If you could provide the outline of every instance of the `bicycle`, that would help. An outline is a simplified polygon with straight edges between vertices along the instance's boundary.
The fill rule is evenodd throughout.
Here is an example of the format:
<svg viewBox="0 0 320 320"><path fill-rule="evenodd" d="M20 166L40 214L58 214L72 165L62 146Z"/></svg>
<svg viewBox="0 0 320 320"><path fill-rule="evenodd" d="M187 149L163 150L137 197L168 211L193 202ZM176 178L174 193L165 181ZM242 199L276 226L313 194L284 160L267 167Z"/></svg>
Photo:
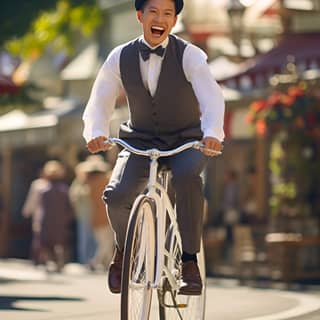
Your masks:
<svg viewBox="0 0 320 320"><path fill-rule="evenodd" d="M115 138L109 138L106 142L110 144L118 144L132 153L150 158L150 165L149 178L146 191L138 196L134 202L131 212L127 229L122 275L121 300L121 320L142 320L159 318L161 320L187 319L198 320L203 320L205 316L205 295L206 291L205 280L205 266L203 244L197 257L203 285L202 294L195 296L179 295L179 291L181 279L181 267L182 245L176 218L175 206L171 202L168 194L169 170L158 170L158 158L167 157L191 148L201 149L203 145L198 141L189 142L175 149L167 151L160 151L156 149L142 150L133 147L121 139ZM151 309L152 301L152 292L157 289L158 305ZM152 312L159 314L151 316Z"/></svg>

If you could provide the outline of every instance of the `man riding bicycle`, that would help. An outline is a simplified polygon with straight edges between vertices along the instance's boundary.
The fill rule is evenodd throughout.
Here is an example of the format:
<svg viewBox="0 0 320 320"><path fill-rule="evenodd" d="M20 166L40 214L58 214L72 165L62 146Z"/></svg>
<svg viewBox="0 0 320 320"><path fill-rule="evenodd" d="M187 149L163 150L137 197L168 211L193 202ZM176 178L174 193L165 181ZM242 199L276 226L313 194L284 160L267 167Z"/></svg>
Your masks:
<svg viewBox="0 0 320 320"><path fill-rule="evenodd" d="M202 286L196 255L200 248L204 199L200 174L206 165L208 157L216 154L212 151L221 151L224 137L223 125L224 111L224 100L220 88L212 76L208 67L206 54L199 48L170 33L177 20L177 16L183 8L183 0L135 0L138 21L142 24L143 34L138 38L116 47L109 55L100 70L94 84L83 118L85 126L84 133L88 149L92 153L109 150L111 146L104 143L109 135L109 125L116 99L124 89L127 98L130 116L129 120L120 126L119 137L124 139L137 148L156 148L162 150L172 149L188 141L202 140L204 147L202 151L191 149L161 160L172 172L172 184L176 194L177 217L183 245L182 266L182 284L179 294L196 295L201 294ZM107 213L116 238L116 250L109 269L108 284L112 293L121 292L121 273L126 232L131 207L136 196L144 190L148 178L149 158L135 155L123 150L119 154L109 183L104 191L103 198L107 206Z"/></svg>

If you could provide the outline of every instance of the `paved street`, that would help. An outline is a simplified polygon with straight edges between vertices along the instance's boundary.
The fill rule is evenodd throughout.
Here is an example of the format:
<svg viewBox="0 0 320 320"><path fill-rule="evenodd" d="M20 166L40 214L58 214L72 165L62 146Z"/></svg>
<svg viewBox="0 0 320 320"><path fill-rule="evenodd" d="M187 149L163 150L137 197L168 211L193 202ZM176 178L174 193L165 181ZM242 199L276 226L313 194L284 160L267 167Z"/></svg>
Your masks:
<svg viewBox="0 0 320 320"><path fill-rule="evenodd" d="M112 320L119 319L119 295L111 295L106 288L104 274L95 274L89 273L78 265L74 264L68 265L62 274L53 274L47 275L42 269L36 269L27 261L5 260L0 262L0 320L73 320L77 319L94 320ZM219 280L208 278L207 310L206 319L213 320L280 320L284 319L301 320L315 320L320 318L320 296L319 291L309 292L288 291L277 289L262 289L243 286L238 286L235 280Z"/></svg>

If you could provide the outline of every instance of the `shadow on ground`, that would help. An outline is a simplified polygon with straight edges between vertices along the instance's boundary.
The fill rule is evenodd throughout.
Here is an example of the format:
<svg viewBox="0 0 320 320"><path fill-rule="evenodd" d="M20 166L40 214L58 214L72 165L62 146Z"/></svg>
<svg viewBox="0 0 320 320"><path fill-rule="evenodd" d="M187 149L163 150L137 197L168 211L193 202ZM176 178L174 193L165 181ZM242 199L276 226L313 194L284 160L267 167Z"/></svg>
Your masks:
<svg viewBox="0 0 320 320"><path fill-rule="evenodd" d="M26 311L30 311L45 312L49 310L42 309L24 308L15 306L16 302L27 301L43 302L50 301L62 301L60 302L69 301L67 302L74 301L84 301L84 298L68 297L46 296L21 296L17 295L11 296L4 296L0 295L0 310L5 310Z"/></svg>

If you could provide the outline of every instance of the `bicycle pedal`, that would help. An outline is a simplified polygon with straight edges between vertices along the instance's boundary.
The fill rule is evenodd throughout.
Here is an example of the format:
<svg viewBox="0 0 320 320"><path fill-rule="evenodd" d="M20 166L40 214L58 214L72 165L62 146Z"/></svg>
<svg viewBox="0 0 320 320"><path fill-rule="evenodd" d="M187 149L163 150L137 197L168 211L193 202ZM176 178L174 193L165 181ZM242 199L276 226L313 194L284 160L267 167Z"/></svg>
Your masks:
<svg viewBox="0 0 320 320"><path fill-rule="evenodd" d="M187 308L188 306L188 305L183 303L174 305L170 305L163 303L162 306L168 308L182 308L180 309Z"/></svg>
<svg viewBox="0 0 320 320"><path fill-rule="evenodd" d="M186 304L177 304L177 307L180 308L187 308L188 305Z"/></svg>

